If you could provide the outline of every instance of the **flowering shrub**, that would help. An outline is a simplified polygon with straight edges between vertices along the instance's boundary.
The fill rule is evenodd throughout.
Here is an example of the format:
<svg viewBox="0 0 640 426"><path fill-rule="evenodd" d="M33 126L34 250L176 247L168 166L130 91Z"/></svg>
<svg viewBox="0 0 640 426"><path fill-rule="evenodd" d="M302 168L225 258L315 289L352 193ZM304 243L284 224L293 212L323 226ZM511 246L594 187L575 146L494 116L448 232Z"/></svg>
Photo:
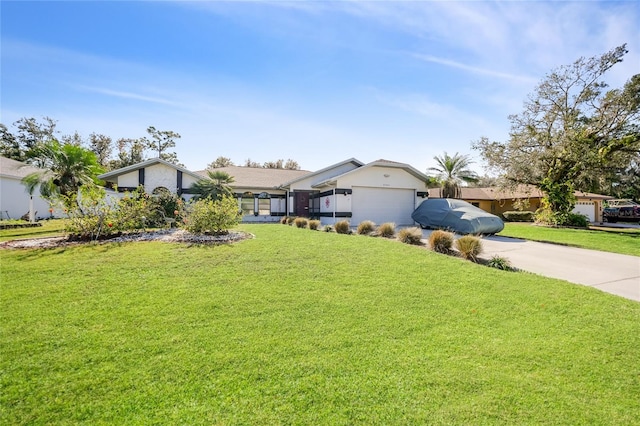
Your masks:
<svg viewBox="0 0 640 426"><path fill-rule="evenodd" d="M116 231L117 227L114 228L115 217L114 212L114 203L110 200L106 198L106 191L102 188L95 185L84 185L80 187L79 195L75 197L69 195L64 201L66 215L64 226L65 231L73 238L78 239L83 239L96 240L101 237L109 235Z"/></svg>
<svg viewBox="0 0 640 426"><path fill-rule="evenodd" d="M242 216L235 198L226 196L218 200L214 201L210 199L201 199L187 206L187 210L184 222L186 230L193 233L206 233L221 234L225 233L232 227L237 225L240 221Z"/></svg>

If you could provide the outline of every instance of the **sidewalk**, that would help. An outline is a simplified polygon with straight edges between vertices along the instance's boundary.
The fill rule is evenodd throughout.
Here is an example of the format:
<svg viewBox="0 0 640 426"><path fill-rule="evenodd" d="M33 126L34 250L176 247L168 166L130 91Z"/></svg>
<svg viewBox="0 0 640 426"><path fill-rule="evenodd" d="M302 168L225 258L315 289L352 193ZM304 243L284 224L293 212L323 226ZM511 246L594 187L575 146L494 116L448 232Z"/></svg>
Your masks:
<svg viewBox="0 0 640 426"><path fill-rule="evenodd" d="M497 236L482 238L484 252L481 257L489 259L495 255L508 259L513 267L530 272L596 288L600 290L640 302L640 257L598 251ZM428 239L430 231L424 230L424 238Z"/></svg>

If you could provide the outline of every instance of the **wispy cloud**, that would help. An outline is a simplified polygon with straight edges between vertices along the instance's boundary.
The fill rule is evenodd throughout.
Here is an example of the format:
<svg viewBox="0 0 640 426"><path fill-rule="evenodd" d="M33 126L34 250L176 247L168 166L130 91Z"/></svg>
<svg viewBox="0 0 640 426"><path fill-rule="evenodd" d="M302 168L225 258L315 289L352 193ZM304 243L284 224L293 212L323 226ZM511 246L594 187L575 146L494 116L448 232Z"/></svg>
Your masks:
<svg viewBox="0 0 640 426"><path fill-rule="evenodd" d="M538 80L531 76L511 74L474 66L450 60L429 55L413 54L414 57L429 62L435 63L462 70L475 74L483 75L505 79L529 83L534 83Z"/></svg>
<svg viewBox="0 0 640 426"><path fill-rule="evenodd" d="M163 98L150 96L131 92L121 91L98 87L80 86L75 86L76 89L88 92L97 93L113 97L136 100L170 106L179 107L183 106L180 103Z"/></svg>

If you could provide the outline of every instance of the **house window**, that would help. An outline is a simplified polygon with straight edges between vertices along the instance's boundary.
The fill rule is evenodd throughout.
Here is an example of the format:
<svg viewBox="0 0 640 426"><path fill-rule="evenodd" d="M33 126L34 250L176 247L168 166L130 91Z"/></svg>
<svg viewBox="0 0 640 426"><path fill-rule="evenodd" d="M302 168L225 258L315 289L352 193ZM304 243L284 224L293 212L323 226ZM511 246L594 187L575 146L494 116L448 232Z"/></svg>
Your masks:
<svg viewBox="0 0 640 426"><path fill-rule="evenodd" d="M242 214L245 215L253 215L255 212L255 206L254 197L253 193L249 192L246 192L242 194L241 202L241 206Z"/></svg>
<svg viewBox="0 0 640 426"><path fill-rule="evenodd" d="M258 195L258 214L261 215L270 215L271 213L271 197L268 193L264 192L263 192Z"/></svg>
<svg viewBox="0 0 640 426"><path fill-rule="evenodd" d="M478 202L471 202L471 203L474 207L478 207L478 208L480 207L480 203Z"/></svg>

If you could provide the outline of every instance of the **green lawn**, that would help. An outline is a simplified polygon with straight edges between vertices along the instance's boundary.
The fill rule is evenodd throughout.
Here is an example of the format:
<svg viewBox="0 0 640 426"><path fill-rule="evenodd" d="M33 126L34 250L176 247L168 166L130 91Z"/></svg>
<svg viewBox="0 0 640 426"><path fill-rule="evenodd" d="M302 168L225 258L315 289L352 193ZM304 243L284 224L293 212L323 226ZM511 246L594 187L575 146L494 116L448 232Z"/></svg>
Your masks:
<svg viewBox="0 0 640 426"><path fill-rule="evenodd" d="M0 241L4 241L22 238L33 238L55 236L62 235L62 231L64 230L64 220L60 219L55 219L53 220L49 220L39 221L43 226L27 228L20 228L0 230Z"/></svg>
<svg viewBox="0 0 640 426"><path fill-rule="evenodd" d="M158 242L91 245L43 250L1 250L0 424L425 424L638 424L640 391L640 304L586 287L523 273L502 272L393 241L304 230L281 225L246 225L241 228L255 234L255 239L224 246L191 246Z"/></svg>
<svg viewBox="0 0 640 426"><path fill-rule="evenodd" d="M527 223L505 223L505 229L498 235L537 241L550 242L569 245L577 247L637 256L640 256L640 229L608 228L596 228L587 230L567 228L554 228L539 226Z"/></svg>

